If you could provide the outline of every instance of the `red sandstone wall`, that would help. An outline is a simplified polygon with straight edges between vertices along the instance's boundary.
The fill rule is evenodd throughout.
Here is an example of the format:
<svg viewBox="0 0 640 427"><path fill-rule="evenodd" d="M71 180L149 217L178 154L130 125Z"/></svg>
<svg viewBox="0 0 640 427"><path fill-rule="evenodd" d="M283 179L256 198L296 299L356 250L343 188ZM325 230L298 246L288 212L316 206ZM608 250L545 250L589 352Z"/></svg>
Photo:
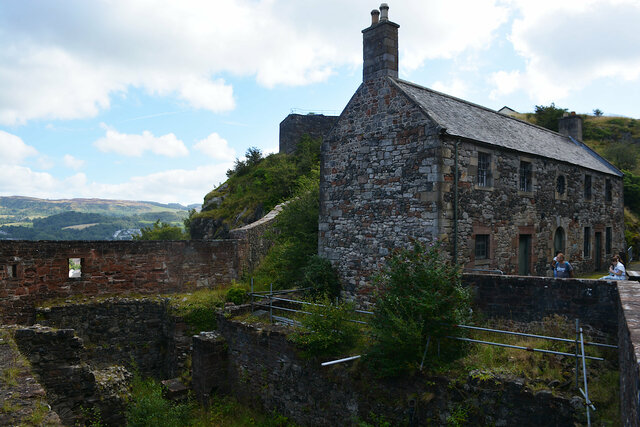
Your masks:
<svg viewBox="0 0 640 427"><path fill-rule="evenodd" d="M147 294L181 292L203 287L214 287L237 278L246 262L238 250L238 240L217 240L213 241L143 241L137 242L115 241L66 241L62 242L46 241L0 241L0 321L4 323L28 323L33 320L33 304L46 299L79 295L93 296L97 295L135 293ZM82 278L69 278L68 258L82 258ZM15 268L16 277L9 277Z"/></svg>

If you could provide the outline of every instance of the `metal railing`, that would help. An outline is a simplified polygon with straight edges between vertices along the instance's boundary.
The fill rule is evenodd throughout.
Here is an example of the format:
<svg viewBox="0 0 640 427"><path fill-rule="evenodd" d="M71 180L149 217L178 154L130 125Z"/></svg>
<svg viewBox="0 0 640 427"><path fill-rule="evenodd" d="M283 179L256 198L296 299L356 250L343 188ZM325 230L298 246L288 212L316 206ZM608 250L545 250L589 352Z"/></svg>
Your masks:
<svg viewBox="0 0 640 427"><path fill-rule="evenodd" d="M586 355L584 348L588 346L617 349L616 345L594 342L584 340L583 330L576 318L576 339L571 339L520 332L460 324L454 325L456 328L531 338L559 342L575 345L575 352L571 353L516 345L456 336L445 336L449 339L486 345L490 345L527 351L558 355L576 358L576 387L584 397L587 416L587 425L591 426L590 409L597 410L589 398L586 365L586 360L604 361L604 358ZM255 306L269 308L269 317L271 322L275 321L292 326L302 326L300 321L281 316L274 315L273 311L278 310L290 313L297 313L308 315L313 313L304 310L280 306L273 303L282 302L294 305L306 306L305 305L322 307L325 305L288 298L283 298L275 295L291 294L309 289L309 288L300 289L278 290L274 291L271 284L269 291L253 292L253 279L251 285L251 308L253 312ZM357 355L321 363L322 367L359 359L362 355ZM420 369L422 370L424 362L430 342L430 337L428 337ZM582 372L584 391L579 385L580 359L582 363ZM354 309L354 313L373 315L372 311ZM367 324L367 322L354 319L348 319L349 321L360 324ZM266 303L254 301L254 297L266 301Z"/></svg>

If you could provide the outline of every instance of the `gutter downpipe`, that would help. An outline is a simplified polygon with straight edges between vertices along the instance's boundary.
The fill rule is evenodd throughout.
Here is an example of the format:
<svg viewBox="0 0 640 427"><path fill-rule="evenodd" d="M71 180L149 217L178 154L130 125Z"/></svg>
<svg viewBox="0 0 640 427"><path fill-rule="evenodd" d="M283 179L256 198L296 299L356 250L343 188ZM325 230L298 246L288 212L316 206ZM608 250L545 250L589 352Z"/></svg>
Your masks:
<svg viewBox="0 0 640 427"><path fill-rule="evenodd" d="M458 235L458 146L460 141L458 137L455 142L455 146L454 155L455 156L454 163L455 164L454 171L454 207L454 222L453 226L454 230L453 255L453 261L456 266L458 263L457 247Z"/></svg>

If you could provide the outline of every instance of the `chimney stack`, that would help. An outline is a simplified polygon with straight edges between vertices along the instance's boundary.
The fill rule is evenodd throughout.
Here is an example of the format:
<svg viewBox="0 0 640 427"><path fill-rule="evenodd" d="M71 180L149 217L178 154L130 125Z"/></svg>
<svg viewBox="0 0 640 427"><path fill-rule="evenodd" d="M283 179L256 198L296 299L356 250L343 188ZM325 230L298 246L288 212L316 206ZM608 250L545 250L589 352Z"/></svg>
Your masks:
<svg viewBox="0 0 640 427"><path fill-rule="evenodd" d="M582 130L583 122L582 118L573 111L569 114L565 112L562 118L559 119L559 133L564 136L568 136L582 142L583 134Z"/></svg>
<svg viewBox="0 0 640 427"><path fill-rule="evenodd" d="M373 79L384 76L398 78L398 31L399 25L389 21L388 14L389 7L386 3L382 3L379 10L374 10L371 12L372 20L371 26L363 30L363 81L367 81Z"/></svg>

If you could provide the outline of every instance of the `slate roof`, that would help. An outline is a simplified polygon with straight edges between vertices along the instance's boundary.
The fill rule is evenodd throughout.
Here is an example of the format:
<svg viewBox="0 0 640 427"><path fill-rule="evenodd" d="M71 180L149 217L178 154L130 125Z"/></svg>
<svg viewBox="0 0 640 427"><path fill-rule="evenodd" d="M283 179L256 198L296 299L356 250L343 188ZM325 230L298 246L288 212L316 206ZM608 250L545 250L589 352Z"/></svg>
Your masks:
<svg viewBox="0 0 640 427"><path fill-rule="evenodd" d="M607 174L622 176L621 172L584 144L574 139L549 130L497 112L493 110L402 80L390 78L398 88L417 103L429 117L446 130L446 134L474 140L501 147L533 155L540 156L562 161Z"/></svg>

